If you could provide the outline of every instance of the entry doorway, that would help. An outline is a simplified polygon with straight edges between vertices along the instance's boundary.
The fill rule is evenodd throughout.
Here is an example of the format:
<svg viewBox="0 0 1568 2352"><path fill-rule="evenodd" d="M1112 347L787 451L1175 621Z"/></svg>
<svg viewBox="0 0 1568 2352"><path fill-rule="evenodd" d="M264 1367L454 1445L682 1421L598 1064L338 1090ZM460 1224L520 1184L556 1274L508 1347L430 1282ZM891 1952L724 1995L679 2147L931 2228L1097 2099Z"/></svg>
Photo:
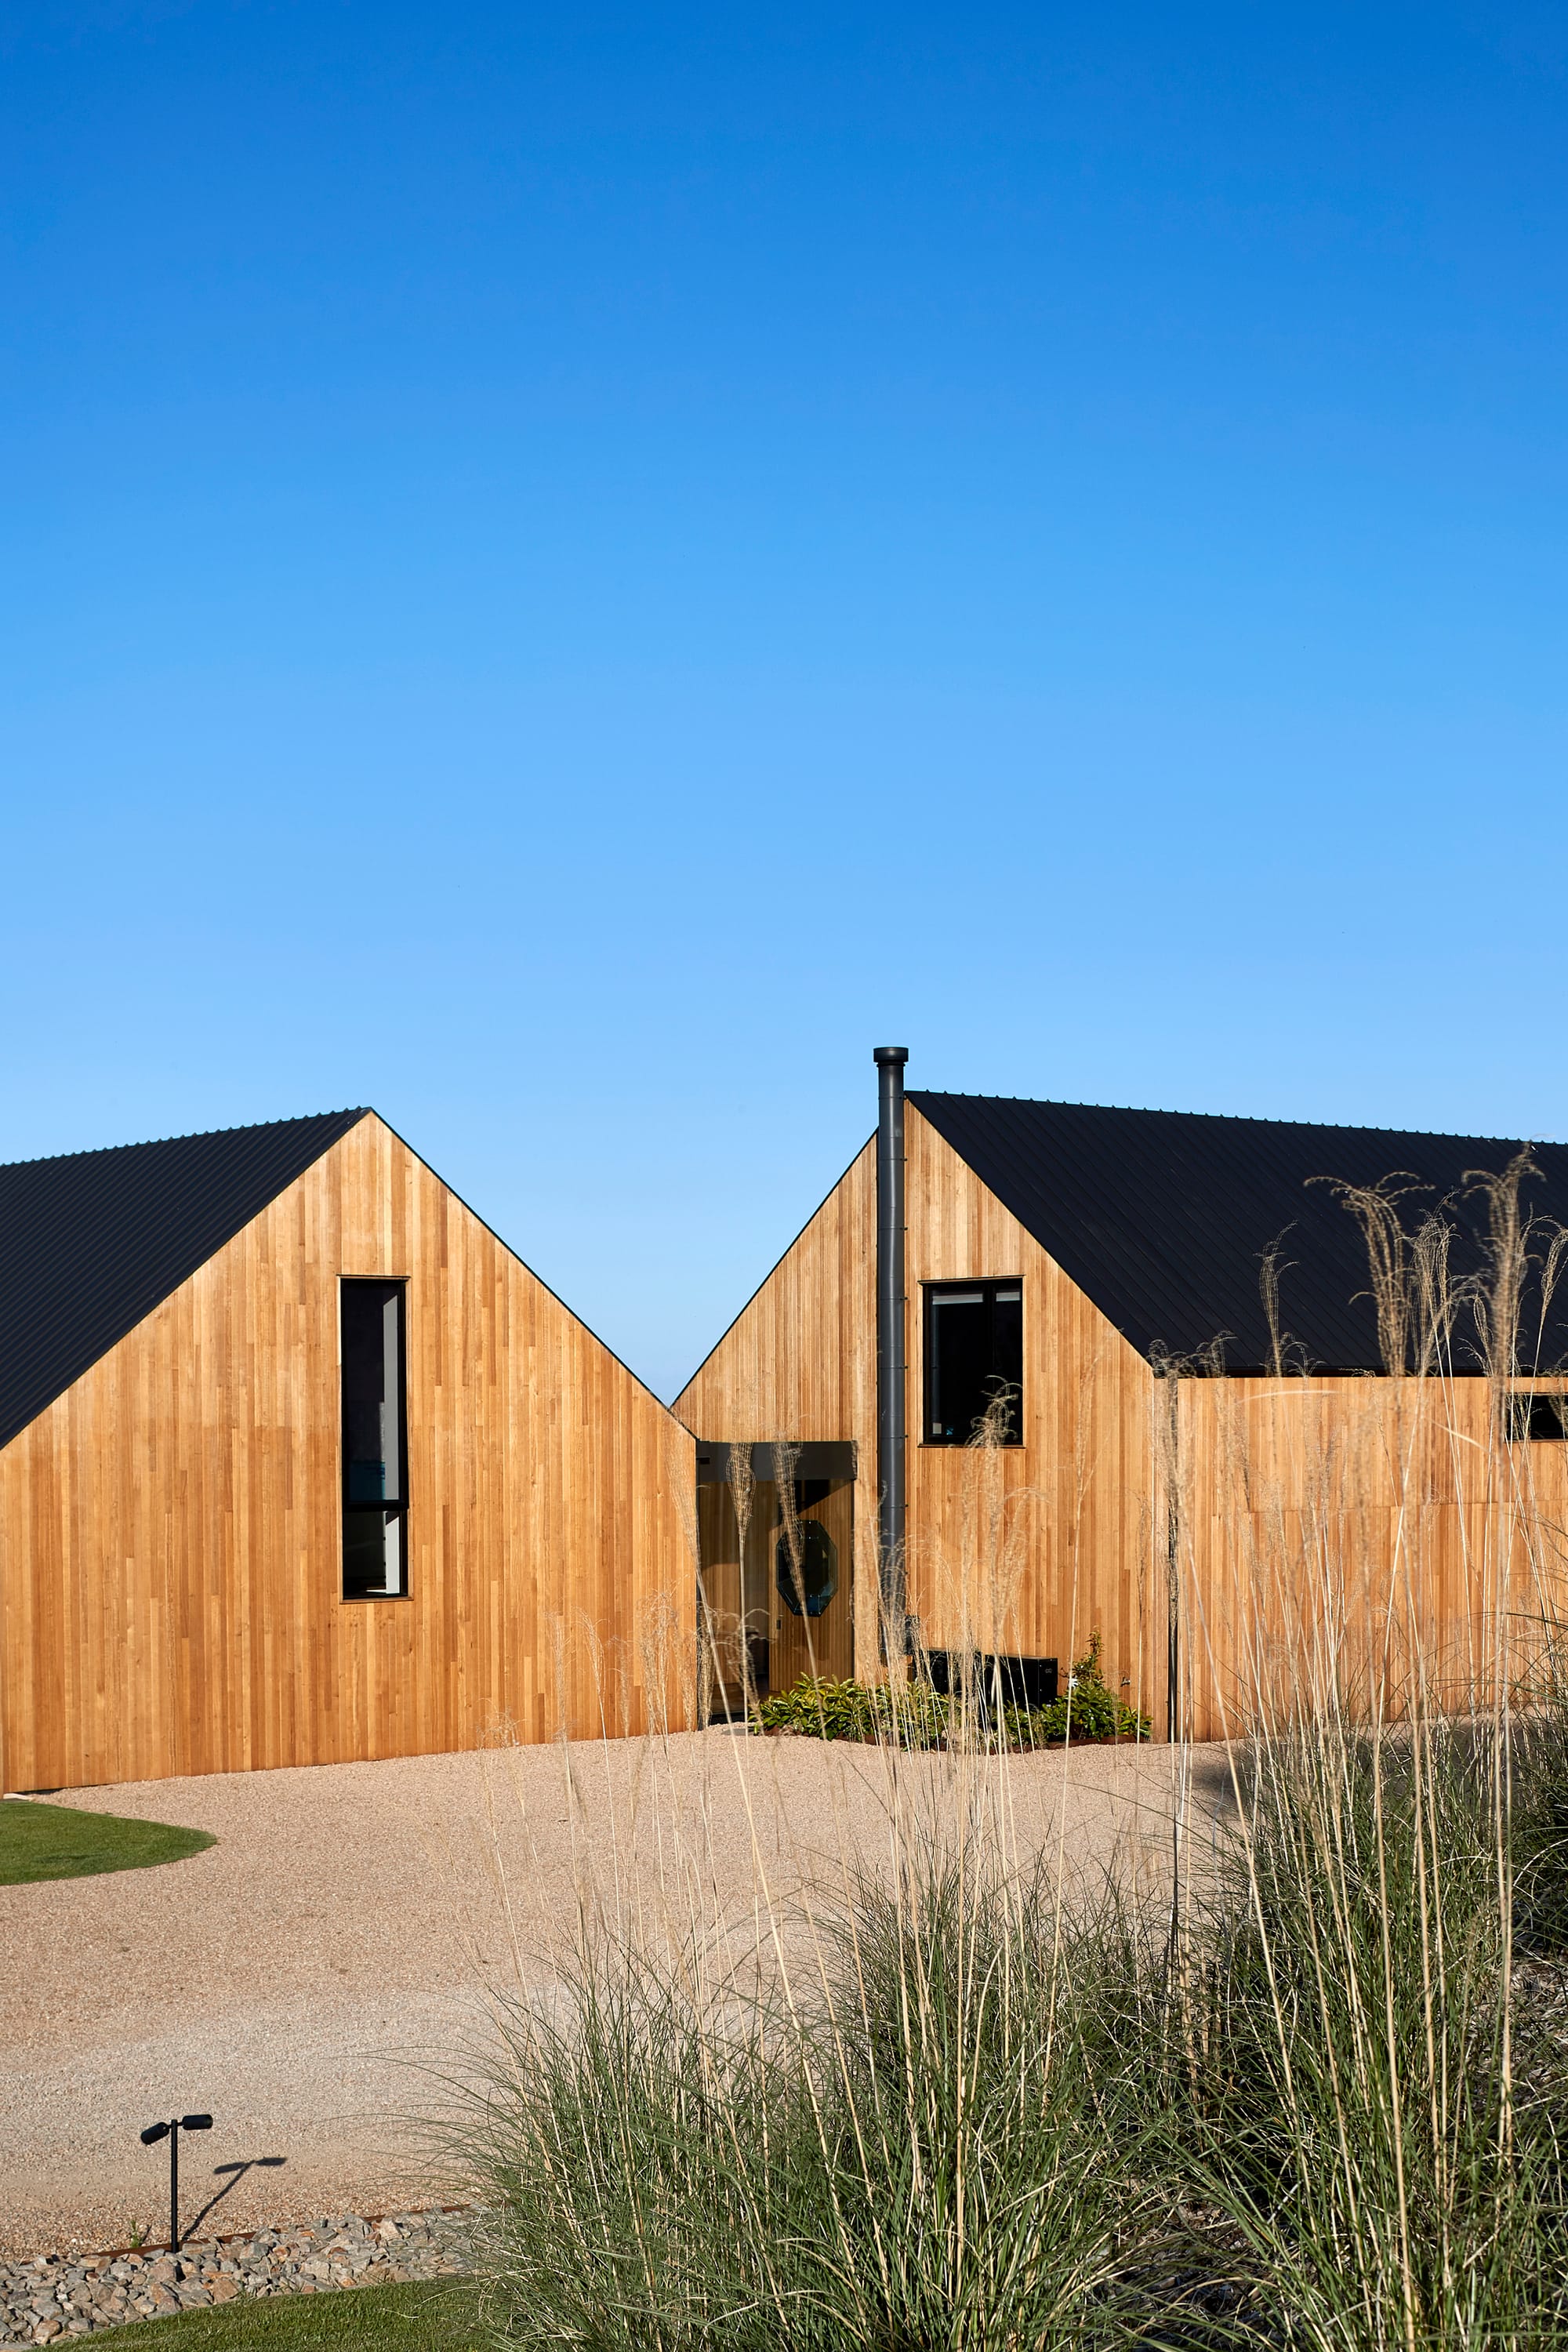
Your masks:
<svg viewBox="0 0 1568 2352"><path fill-rule="evenodd" d="M700 1578L700 1637L704 1721L743 1720L750 1704L792 1687L804 1675L842 1679L854 1673L854 1445L847 1443L791 1445L698 1445L698 1517Z"/></svg>

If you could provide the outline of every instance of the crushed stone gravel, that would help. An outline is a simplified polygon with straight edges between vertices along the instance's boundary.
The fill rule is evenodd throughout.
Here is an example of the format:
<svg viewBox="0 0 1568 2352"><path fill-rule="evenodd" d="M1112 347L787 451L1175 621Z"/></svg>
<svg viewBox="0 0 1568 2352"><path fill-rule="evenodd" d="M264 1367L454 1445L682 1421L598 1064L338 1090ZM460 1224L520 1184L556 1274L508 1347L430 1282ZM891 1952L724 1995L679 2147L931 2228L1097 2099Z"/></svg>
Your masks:
<svg viewBox="0 0 1568 2352"><path fill-rule="evenodd" d="M889 1761L876 1750L803 1740L758 1740L719 1730L659 1738L520 1748L61 1791L54 1801L213 1831L216 1845L162 1868L0 1889L0 2257L124 2244L139 2226L164 2233L167 2162L138 2137L152 2120L195 2109L215 2115L211 2137L181 2150L187 2229L256 2232L335 2213L426 2210L471 2192L432 2147L426 2126L460 2054L494 2042L495 2001L554 1981L586 1922L647 1923L681 1910L695 1885L749 1917L757 1900L788 1906L861 1864L886 1866L891 1795ZM1117 1748L1011 1759L1002 1768L1006 1833L1019 1853L1107 1860L1119 1850L1142 1869L1162 1870L1170 1849L1173 1750ZM904 1759L897 1803L942 1798L943 1759Z"/></svg>
<svg viewBox="0 0 1568 2352"><path fill-rule="evenodd" d="M153 2246L83 2255L53 2253L0 2263L0 2346L42 2346L134 2321L249 2298L309 2294L394 2282L458 2276L468 2271L473 2213L466 2209L442 2209L374 2217L348 2214L323 2217L310 2224L183 2242L177 2253Z"/></svg>

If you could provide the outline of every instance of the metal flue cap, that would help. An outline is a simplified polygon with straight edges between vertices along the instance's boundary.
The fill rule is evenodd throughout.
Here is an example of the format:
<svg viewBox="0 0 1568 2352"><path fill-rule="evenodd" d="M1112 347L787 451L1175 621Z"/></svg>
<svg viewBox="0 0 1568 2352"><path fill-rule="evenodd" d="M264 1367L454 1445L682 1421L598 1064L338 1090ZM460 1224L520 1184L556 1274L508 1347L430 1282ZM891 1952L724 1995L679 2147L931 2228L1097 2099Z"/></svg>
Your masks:
<svg viewBox="0 0 1568 2352"><path fill-rule="evenodd" d="M877 1065L905 1065L909 1059L909 1049L901 1046L879 1046L874 1049L873 1059Z"/></svg>

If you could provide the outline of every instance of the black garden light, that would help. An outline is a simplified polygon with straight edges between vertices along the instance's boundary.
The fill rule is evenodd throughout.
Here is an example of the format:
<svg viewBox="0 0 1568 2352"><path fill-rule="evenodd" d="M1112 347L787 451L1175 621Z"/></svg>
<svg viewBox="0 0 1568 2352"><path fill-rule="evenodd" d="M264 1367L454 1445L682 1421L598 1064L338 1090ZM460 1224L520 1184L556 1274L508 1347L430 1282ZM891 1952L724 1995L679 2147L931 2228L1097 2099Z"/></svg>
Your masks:
<svg viewBox="0 0 1568 2352"><path fill-rule="evenodd" d="M180 2131L206 2131L212 2128L213 2117L207 2114L189 2114L145 2127L140 2135L142 2144L151 2147L167 2137L170 2146L170 2253L174 2254L179 2249L178 2205L178 2145Z"/></svg>

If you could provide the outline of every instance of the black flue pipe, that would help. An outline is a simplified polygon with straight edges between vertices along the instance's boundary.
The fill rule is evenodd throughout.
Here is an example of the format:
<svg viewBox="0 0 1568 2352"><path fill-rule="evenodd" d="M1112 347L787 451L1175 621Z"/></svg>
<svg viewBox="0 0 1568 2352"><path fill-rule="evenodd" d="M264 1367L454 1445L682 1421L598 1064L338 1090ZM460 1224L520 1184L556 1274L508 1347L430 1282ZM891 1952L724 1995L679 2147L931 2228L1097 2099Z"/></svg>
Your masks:
<svg viewBox="0 0 1568 2352"><path fill-rule="evenodd" d="M879 1079L877 1154L877 1364L879 1515L882 1655L889 1662L908 1654L905 1577L906 1440L904 1066L909 1057L906 1047L884 1046L873 1049Z"/></svg>

